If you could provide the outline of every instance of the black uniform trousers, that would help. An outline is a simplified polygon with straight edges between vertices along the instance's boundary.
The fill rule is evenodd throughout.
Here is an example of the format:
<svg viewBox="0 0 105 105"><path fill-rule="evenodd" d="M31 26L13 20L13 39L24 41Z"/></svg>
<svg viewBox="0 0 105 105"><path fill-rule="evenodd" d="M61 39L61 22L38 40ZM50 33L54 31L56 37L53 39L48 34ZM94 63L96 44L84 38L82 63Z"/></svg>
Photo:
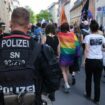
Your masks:
<svg viewBox="0 0 105 105"><path fill-rule="evenodd" d="M86 90L86 95L89 97L91 97L91 93L92 87L91 88L92 80L92 76L93 78L94 82L93 80L94 84L94 101L98 101L96 102L100 101L100 84L102 72L103 67L102 64L102 60L100 59L86 59L85 67L86 75L86 82L85 86Z"/></svg>
<svg viewBox="0 0 105 105"><path fill-rule="evenodd" d="M4 98L3 91L0 91L0 105L5 105L4 100Z"/></svg>

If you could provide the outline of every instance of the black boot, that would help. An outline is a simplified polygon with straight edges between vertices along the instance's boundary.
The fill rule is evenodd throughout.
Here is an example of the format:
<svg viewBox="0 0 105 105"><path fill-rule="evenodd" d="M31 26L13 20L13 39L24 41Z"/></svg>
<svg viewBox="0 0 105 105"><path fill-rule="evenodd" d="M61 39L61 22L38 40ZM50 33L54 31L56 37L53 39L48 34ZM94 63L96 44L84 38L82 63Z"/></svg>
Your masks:
<svg viewBox="0 0 105 105"><path fill-rule="evenodd" d="M55 92L53 92L48 95L48 96L51 101L55 101Z"/></svg>
<svg viewBox="0 0 105 105"><path fill-rule="evenodd" d="M75 76L72 76L72 85L75 85L76 83L76 81Z"/></svg>

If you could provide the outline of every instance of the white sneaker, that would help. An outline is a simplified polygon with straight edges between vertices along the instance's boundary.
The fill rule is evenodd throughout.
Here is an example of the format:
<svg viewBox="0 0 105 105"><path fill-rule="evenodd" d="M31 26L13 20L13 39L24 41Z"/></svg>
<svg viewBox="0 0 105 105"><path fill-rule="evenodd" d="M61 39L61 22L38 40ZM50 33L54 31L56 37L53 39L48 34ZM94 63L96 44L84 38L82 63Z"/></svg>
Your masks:
<svg viewBox="0 0 105 105"><path fill-rule="evenodd" d="M69 93L70 91L70 86L69 85L65 85L64 87L64 91L65 93Z"/></svg>
<svg viewBox="0 0 105 105"><path fill-rule="evenodd" d="M65 87L70 89L70 87L69 83L65 83Z"/></svg>

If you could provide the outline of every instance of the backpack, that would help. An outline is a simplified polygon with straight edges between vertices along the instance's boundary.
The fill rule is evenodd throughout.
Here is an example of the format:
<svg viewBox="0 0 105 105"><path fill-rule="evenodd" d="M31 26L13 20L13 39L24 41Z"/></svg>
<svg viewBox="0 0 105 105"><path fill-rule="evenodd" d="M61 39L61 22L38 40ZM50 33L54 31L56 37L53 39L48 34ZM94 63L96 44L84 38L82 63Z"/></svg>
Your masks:
<svg viewBox="0 0 105 105"><path fill-rule="evenodd" d="M43 82L44 88L47 93L49 93L54 92L59 89L60 85L60 81L62 74L60 69L58 60L55 55L53 49L49 46L45 44L46 45L42 45L42 52L44 59L45 57L46 62L43 63L43 65L44 65L46 69L45 69L43 73L42 71Z"/></svg>
<svg viewBox="0 0 105 105"><path fill-rule="evenodd" d="M40 81L38 79L37 75L33 75L35 74L35 69L33 64L35 61L38 55L41 50L41 49L40 45L37 44L36 43L32 53L32 56L31 56L29 61L26 66L17 68L15 67L8 68L4 70L1 69L0 72L0 89L1 95L3 92L4 99L5 105L33 105L33 102L36 105L41 105L42 101L39 99L41 98L39 92L41 87L40 86Z"/></svg>

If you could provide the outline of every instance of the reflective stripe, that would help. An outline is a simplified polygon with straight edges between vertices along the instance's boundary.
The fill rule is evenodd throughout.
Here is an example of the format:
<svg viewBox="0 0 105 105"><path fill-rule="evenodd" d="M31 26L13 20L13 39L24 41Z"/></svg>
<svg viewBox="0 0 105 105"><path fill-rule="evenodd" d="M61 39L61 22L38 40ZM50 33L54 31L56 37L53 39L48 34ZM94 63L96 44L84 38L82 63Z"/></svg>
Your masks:
<svg viewBox="0 0 105 105"><path fill-rule="evenodd" d="M8 36L2 37L7 39L8 37L8 39L11 38L21 38L30 39L31 37L23 35L10 35Z"/></svg>

